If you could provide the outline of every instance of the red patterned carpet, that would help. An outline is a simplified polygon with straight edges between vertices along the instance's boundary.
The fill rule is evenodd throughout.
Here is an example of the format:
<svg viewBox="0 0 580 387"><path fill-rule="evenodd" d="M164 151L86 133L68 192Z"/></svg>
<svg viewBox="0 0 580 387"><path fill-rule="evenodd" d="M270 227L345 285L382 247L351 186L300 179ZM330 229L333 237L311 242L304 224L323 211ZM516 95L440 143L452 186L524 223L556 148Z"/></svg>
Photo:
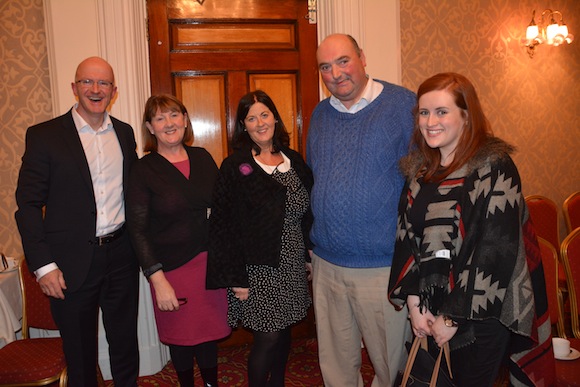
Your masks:
<svg viewBox="0 0 580 387"><path fill-rule="evenodd" d="M285 385L287 387L322 387L323 385L320 369L318 365L317 344L316 339L294 339L288 361ZM248 387L246 368L250 347L248 344L242 346L221 348L218 355L220 387ZM141 387L174 387L179 385L175 371L169 362L160 372L154 375L140 377L137 384ZM365 386L370 386L374 373L365 350L363 348L362 353L363 363L361 369ZM507 387L509 383L506 369L502 369L494 387ZM196 368L195 379L195 387L202 387L202 380ZM104 387L113 387L113 381L104 381Z"/></svg>
<svg viewBox="0 0 580 387"><path fill-rule="evenodd" d="M286 387L314 387L323 386L317 355L317 344L315 339L294 339L287 366ZM221 387L244 387L248 386L246 370L247 359L249 352L249 344L240 347L222 348L219 353L219 381ZM154 375L139 378L138 385L144 387L159 387L178 386L177 376L170 362L163 370ZM366 353L363 349L363 362L362 371L365 385L369 385L374 374ZM202 386L201 377L196 369L196 386ZM105 381L105 387L113 387L112 381Z"/></svg>

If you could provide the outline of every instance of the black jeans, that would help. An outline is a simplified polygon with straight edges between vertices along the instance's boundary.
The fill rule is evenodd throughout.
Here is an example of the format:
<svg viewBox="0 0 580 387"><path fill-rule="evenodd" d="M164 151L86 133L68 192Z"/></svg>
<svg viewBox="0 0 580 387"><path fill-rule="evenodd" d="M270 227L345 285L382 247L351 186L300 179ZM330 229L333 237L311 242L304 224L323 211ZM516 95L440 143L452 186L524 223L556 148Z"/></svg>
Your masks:
<svg viewBox="0 0 580 387"><path fill-rule="evenodd" d="M496 319L488 319L481 321L468 321L467 324L472 324L475 335L475 342L466 346L455 350L451 352L451 364L453 375L453 381L459 387L476 387L493 386L494 382L497 378L500 367L505 357L510 338L510 331Z"/></svg>

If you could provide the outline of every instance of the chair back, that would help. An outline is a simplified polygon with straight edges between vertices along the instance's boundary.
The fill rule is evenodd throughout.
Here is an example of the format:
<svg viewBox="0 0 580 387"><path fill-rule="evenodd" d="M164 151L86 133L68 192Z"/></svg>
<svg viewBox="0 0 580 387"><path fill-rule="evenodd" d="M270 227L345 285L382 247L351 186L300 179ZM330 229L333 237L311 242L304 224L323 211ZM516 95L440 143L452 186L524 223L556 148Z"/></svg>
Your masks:
<svg viewBox="0 0 580 387"><path fill-rule="evenodd" d="M564 201L563 206L563 213L567 229L568 234L572 232L575 229L580 227L580 191L578 191L573 193Z"/></svg>
<svg viewBox="0 0 580 387"><path fill-rule="evenodd" d="M553 200L541 195L532 195L524 197L528 207L533 225L537 235L551 243L555 249L559 250L560 244L558 218L558 208Z"/></svg>
<svg viewBox="0 0 580 387"><path fill-rule="evenodd" d="M558 283L558 258L556 250L549 242L538 236L538 242L540 250L546 285L546 290L548 301L548 307L551 323L557 325L558 336L565 337L564 322L562 316L562 312L561 295L559 294Z"/></svg>
<svg viewBox="0 0 580 387"><path fill-rule="evenodd" d="M32 328L52 330L57 330L58 328L52 317L49 298L42 292L40 287L36 280L35 276L29 271L26 259L21 259L20 262L19 272L22 295L23 314L22 323L22 332L23 338L28 338L29 333L27 329Z"/></svg>
<svg viewBox="0 0 580 387"><path fill-rule="evenodd" d="M577 228L570 233L563 241L561 247L561 259L564 265L568 283L571 317L572 330L575 337L580 339L580 328L578 312L578 303L580 299L580 228Z"/></svg>

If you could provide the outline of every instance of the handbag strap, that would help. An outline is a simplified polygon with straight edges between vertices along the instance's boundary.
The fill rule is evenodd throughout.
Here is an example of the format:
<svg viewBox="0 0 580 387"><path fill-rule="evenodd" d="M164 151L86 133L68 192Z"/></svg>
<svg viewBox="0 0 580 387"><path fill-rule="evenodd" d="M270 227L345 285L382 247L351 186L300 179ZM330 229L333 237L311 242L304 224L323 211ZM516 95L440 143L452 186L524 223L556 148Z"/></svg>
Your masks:
<svg viewBox="0 0 580 387"><path fill-rule="evenodd" d="M412 368L414 362L420 345L420 338L416 336L413 342L411 347L403 374L402 382L401 383L401 387L406 387Z"/></svg>
<svg viewBox="0 0 580 387"><path fill-rule="evenodd" d="M411 347L403 375L401 387L405 387L406 386L411 373L412 368L416 358L420 346L424 349L428 348L427 338L414 337L415 338ZM446 362L450 377L452 378L452 374L450 364L450 354L449 346L448 342L441 347L437 358L435 364L430 382L430 387L436 387L443 353L445 353Z"/></svg>
<svg viewBox="0 0 580 387"><path fill-rule="evenodd" d="M453 376L450 364L450 351L449 344L448 342L444 344L443 349L443 350L445 357L448 370L448 374L451 379L453 379Z"/></svg>

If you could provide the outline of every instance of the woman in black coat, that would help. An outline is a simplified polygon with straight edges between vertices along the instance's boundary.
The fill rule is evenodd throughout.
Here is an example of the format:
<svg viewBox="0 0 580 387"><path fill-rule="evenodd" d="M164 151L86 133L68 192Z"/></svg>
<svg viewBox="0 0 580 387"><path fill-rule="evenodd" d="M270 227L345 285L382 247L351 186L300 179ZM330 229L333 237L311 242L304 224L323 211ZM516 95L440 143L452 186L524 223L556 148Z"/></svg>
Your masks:
<svg viewBox="0 0 580 387"><path fill-rule="evenodd" d="M231 327L240 323L252 331L254 340L248 361L248 379L251 387L267 386L283 386L286 363L290 348L290 326L304 319L311 304L308 286L309 252L310 243L308 236L312 220L309 197L313 182L311 172L299 154L289 148L289 136L273 102L267 94L259 90L245 95L240 101L237 112L236 126L232 141L235 152L223 161L214 190L212 213L210 220L210 244L208 261L207 288L228 288L228 321Z"/></svg>

